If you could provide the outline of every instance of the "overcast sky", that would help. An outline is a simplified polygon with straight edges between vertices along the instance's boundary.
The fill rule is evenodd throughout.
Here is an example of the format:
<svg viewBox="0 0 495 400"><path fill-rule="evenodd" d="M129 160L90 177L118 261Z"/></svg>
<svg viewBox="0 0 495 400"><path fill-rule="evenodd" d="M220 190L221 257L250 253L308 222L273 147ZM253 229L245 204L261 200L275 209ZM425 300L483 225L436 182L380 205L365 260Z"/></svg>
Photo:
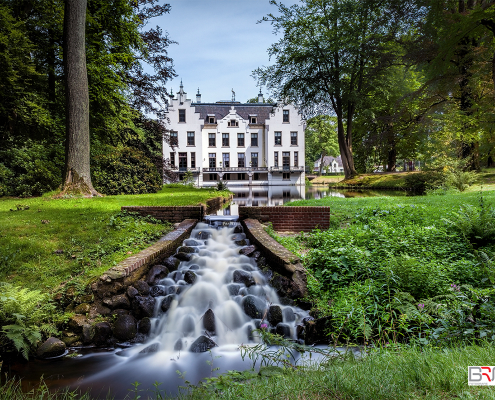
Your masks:
<svg viewBox="0 0 495 400"><path fill-rule="evenodd" d="M221 100L230 100L232 96L231 89L235 91L236 101L246 102L249 98L256 97L259 90L256 82L251 76L252 71L258 67L269 64L267 48L278 39L273 33L273 27L267 22L256 24L261 18L269 13L276 13L276 6L270 5L268 0L166 0L171 6L171 13L151 20L150 25L159 25L164 31L168 31L170 39L179 42L169 47L169 56L174 60L175 70L179 76L167 84L168 93L172 87L174 93L178 92L181 78L189 98L194 101L198 86L202 95L202 102L215 102ZM287 5L294 4L298 0L287 0L282 2ZM263 87L265 98L267 94Z"/></svg>

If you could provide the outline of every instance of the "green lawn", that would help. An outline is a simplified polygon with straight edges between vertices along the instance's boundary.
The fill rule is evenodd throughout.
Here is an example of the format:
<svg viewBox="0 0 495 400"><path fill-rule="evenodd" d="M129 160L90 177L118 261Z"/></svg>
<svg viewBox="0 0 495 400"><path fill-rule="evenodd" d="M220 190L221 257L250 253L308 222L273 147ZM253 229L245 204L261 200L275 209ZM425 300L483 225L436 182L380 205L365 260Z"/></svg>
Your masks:
<svg viewBox="0 0 495 400"><path fill-rule="evenodd" d="M83 285L116 263L139 251L171 229L169 224L153 223L143 219L128 217L115 217L120 211L121 206L142 205L195 205L222 194L213 190L184 187L164 188L155 194L109 196L98 198L78 198L54 199L48 196L35 198L0 198L0 280L24 287L54 292L69 282Z"/></svg>

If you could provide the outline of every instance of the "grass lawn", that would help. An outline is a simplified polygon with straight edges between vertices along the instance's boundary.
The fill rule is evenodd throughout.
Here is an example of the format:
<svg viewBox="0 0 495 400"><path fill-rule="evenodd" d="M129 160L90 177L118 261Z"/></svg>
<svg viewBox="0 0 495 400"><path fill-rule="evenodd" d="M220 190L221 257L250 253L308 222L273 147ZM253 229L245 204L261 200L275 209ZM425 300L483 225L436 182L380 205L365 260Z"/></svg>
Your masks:
<svg viewBox="0 0 495 400"><path fill-rule="evenodd" d="M319 176L312 180L311 183L314 184L320 185L321 184L332 184L337 183L345 179L344 175L337 175L335 176Z"/></svg>
<svg viewBox="0 0 495 400"><path fill-rule="evenodd" d="M68 283L84 285L112 266L134 253L139 251L171 229L169 224L155 223L143 219L128 217L115 217L120 211L121 206L142 205L152 206L157 205L195 205L222 194L213 190L184 187L165 188L155 194L109 196L98 198L78 198L54 199L48 196L33 198L0 198L0 281L33 289L55 292Z"/></svg>

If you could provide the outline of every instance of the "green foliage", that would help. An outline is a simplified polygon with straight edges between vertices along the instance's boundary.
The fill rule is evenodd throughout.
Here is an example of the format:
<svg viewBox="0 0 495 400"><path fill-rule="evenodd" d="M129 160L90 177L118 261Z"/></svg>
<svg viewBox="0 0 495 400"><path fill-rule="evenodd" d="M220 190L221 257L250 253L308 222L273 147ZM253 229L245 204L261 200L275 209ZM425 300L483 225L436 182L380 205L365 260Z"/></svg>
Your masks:
<svg viewBox="0 0 495 400"><path fill-rule="evenodd" d="M313 166L315 161L320 157L329 156L337 157L340 152L337 137L337 123L336 118L326 115L320 115L315 117L308 119L305 134L305 146L306 165Z"/></svg>
<svg viewBox="0 0 495 400"><path fill-rule="evenodd" d="M155 166L141 151L126 147L122 149L108 149L108 153L97 156L93 160L92 179L93 185L100 193L113 195L122 194L156 193L162 186L161 178Z"/></svg>
<svg viewBox="0 0 495 400"><path fill-rule="evenodd" d="M216 187L217 191L222 191L227 190L227 182L222 180L219 180L217 183Z"/></svg>

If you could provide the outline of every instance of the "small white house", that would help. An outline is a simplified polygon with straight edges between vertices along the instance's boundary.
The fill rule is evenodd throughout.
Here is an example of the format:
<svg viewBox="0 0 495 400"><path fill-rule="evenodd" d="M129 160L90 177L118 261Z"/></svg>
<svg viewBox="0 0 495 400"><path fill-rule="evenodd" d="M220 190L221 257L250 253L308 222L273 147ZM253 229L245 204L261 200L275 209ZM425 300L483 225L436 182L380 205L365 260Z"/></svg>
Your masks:
<svg viewBox="0 0 495 400"><path fill-rule="evenodd" d="M163 149L164 159L169 161L172 167L181 175L188 171L192 172L196 186L215 186L219 180L226 181L228 185L303 185L305 181L305 122L294 105L278 103L264 103L262 92L258 96L258 103L237 103L235 99L213 103L202 103L199 88L195 103L188 99L181 83L180 90L170 102L167 112L171 134L171 143L164 142Z"/></svg>
<svg viewBox="0 0 495 400"><path fill-rule="evenodd" d="M320 172L320 165L323 164L322 171L324 173L339 173L344 172L344 170L340 154L338 157L326 156L322 159L321 157L314 163L314 167L313 172Z"/></svg>

